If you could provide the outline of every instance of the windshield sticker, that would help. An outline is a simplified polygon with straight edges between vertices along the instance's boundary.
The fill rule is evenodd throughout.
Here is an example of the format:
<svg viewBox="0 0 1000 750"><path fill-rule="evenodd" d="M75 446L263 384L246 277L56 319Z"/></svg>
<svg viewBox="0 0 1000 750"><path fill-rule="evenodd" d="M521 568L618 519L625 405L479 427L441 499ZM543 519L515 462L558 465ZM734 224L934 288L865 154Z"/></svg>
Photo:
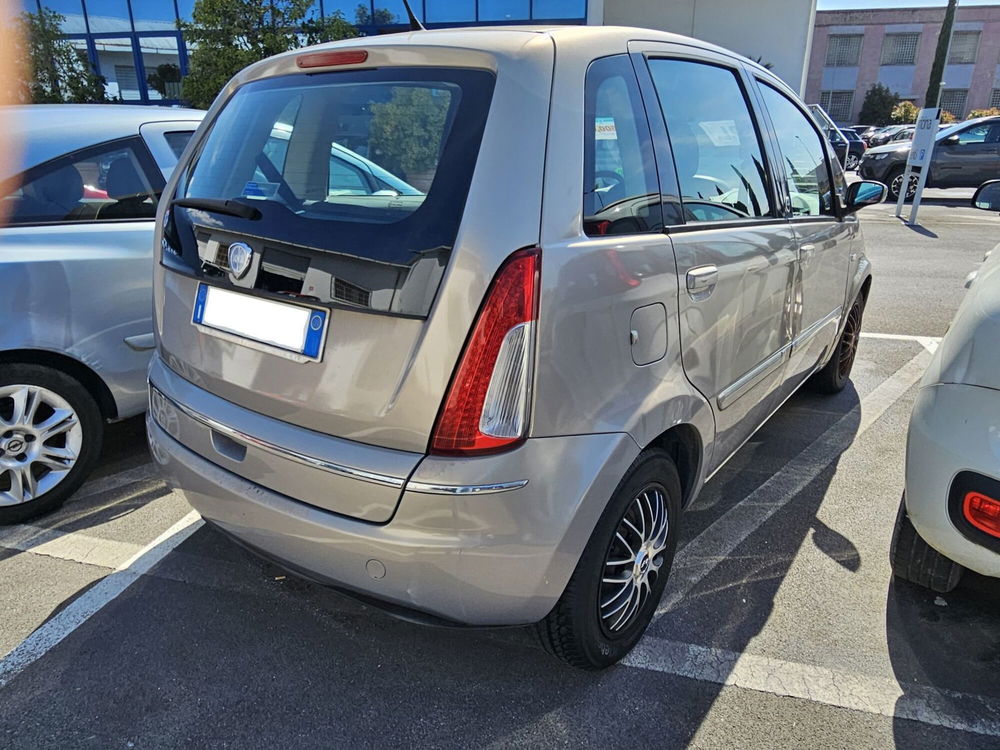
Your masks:
<svg viewBox="0 0 1000 750"><path fill-rule="evenodd" d="M723 120L721 121L704 121L699 123L701 128L709 138L714 146L718 147L739 146L740 141L736 125L733 120Z"/></svg>
<svg viewBox="0 0 1000 750"><path fill-rule="evenodd" d="M245 184L241 196L251 198L271 199L276 196L280 183L256 181L249 181Z"/></svg>
<svg viewBox="0 0 1000 750"><path fill-rule="evenodd" d="M595 120L595 140L617 140L617 135L615 122L613 117L597 117Z"/></svg>

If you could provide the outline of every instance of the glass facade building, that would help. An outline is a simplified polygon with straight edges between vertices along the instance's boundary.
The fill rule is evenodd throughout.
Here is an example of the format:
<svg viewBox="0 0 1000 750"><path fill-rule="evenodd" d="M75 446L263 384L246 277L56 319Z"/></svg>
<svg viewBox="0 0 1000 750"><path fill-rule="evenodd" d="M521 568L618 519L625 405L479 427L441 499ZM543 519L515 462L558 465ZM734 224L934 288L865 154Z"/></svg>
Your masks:
<svg viewBox="0 0 1000 750"><path fill-rule="evenodd" d="M180 102L181 83L188 70L188 55L183 33L178 30L178 21L190 21L195 0L21 0L22 10L37 12L44 6L64 16L62 34L86 55L97 72L105 78L108 96L132 104L175 104ZM411 0L413 11L427 27L440 27L497 24L554 23L586 23L587 0ZM365 35L391 32L406 28L407 14L402 0L314 0L312 12L321 17L339 12Z"/></svg>

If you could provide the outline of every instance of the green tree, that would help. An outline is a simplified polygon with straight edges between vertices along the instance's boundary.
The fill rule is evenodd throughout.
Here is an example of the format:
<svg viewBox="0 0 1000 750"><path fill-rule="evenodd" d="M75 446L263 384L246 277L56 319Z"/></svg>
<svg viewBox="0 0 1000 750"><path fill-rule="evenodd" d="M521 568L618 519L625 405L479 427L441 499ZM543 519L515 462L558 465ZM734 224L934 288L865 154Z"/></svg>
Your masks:
<svg viewBox="0 0 1000 750"><path fill-rule="evenodd" d="M181 72L178 65L171 63L166 63L156 66L153 73L147 74L147 81L150 87L159 92L162 97L166 99L175 99L179 98L180 92Z"/></svg>
<svg viewBox="0 0 1000 750"><path fill-rule="evenodd" d="M950 43L957 5L957 0L949 0L941 30L937 42L934 61L930 72L928 88L925 97L924 106L929 108L937 106Z"/></svg>
<svg viewBox="0 0 1000 750"><path fill-rule="evenodd" d="M183 84L183 97L194 106L207 108L230 79L241 70L251 64L271 56L307 45L357 36L357 31L339 12L321 19L312 14L313 0L196 0L192 14L192 22L180 24L190 49L190 71Z"/></svg>
<svg viewBox="0 0 1000 750"><path fill-rule="evenodd" d="M61 38L61 24L65 21L65 17L49 9L43 9L41 13L24 12L13 21L18 27L13 34L4 33L5 41L14 45L13 55L19 75L2 77L4 87L8 88L7 100L28 103L89 103L106 102L105 79L95 73L84 52L78 49L68 40Z"/></svg>
<svg viewBox="0 0 1000 750"><path fill-rule="evenodd" d="M859 116L859 122L870 125L883 126L890 123L893 110L899 102L899 97L883 84L877 83L871 86L866 93Z"/></svg>
<svg viewBox="0 0 1000 750"><path fill-rule="evenodd" d="M967 118L972 119L983 117L987 117L1000 116L1000 108L992 107L994 108L972 110L969 114Z"/></svg>
<svg viewBox="0 0 1000 750"><path fill-rule="evenodd" d="M919 108L911 101L905 100L898 103L892 111L890 120L892 124L911 124L915 123L919 114Z"/></svg>
<svg viewBox="0 0 1000 750"><path fill-rule="evenodd" d="M370 127L370 149L381 166L409 181L436 168L441 138L451 98L446 95L434 95L426 88L400 86L395 88L389 101L371 104L372 116Z"/></svg>
<svg viewBox="0 0 1000 750"><path fill-rule="evenodd" d="M373 13L370 4L358 3L355 14L355 22L358 26L375 25L381 26L397 24L400 23L399 18L389 10L384 8L375 8Z"/></svg>

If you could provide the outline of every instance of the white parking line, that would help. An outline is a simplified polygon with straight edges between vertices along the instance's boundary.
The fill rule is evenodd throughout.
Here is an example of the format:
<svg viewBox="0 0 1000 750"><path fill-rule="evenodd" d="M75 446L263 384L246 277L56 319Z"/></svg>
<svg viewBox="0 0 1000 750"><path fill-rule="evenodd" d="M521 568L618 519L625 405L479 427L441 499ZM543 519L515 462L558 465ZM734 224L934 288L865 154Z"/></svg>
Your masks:
<svg viewBox="0 0 1000 750"><path fill-rule="evenodd" d="M22 670L42 656L124 591L200 527L203 523L196 511L191 511L157 538L116 567L116 571L103 579L36 630L0 661L0 687L4 686Z"/></svg>
<svg viewBox="0 0 1000 750"><path fill-rule="evenodd" d="M869 339L902 341L919 343L933 353L942 339L941 337L925 336L871 332L862 332L860 337Z"/></svg>
<svg viewBox="0 0 1000 750"><path fill-rule="evenodd" d="M71 498L73 502L102 493L115 490L139 481L158 478L159 475L151 461L147 463L119 473L86 482Z"/></svg>
<svg viewBox="0 0 1000 750"><path fill-rule="evenodd" d="M923 375L932 355L925 348L861 400L859 418L856 409L842 417L776 473L687 544L677 553L671 570L669 583L655 615L661 616L687 596L697 584L719 564L730 556L738 546L792 500L838 458L846 445L850 445L885 413Z"/></svg>
<svg viewBox="0 0 1000 750"><path fill-rule="evenodd" d="M55 529L47 529L29 525L20 525L0 530L0 547L116 570L126 561L132 558L142 550L142 546L136 543L96 537L79 531L66 532Z"/></svg>
<svg viewBox="0 0 1000 750"><path fill-rule="evenodd" d="M806 700L836 707L919 722L977 734L1000 737L1000 702L982 696L941 690L921 685L908 685L905 692L896 681L837 671L828 668L651 637L645 637L623 661L625 665L713 683Z"/></svg>

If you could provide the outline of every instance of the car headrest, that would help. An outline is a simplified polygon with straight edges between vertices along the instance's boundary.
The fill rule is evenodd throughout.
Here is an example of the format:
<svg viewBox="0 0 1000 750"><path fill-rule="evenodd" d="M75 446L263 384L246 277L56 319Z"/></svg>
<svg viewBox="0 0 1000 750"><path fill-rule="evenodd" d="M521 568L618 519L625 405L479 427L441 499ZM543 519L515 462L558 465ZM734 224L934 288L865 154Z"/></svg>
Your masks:
<svg viewBox="0 0 1000 750"><path fill-rule="evenodd" d="M83 182L80 173L70 164L53 172L31 181L24 186L25 194L40 201L63 208L67 211L78 203L83 196Z"/></svg>
<svg viewBox="0 0 1000 750"><path fill-rule="evenodd" d="M136 169L131 159L125 155L117 158L111 163L106 176L106 191L109 197L115 200L120 200L140 196L144 198L148 196L148 190L144 181Z"/></svg>

